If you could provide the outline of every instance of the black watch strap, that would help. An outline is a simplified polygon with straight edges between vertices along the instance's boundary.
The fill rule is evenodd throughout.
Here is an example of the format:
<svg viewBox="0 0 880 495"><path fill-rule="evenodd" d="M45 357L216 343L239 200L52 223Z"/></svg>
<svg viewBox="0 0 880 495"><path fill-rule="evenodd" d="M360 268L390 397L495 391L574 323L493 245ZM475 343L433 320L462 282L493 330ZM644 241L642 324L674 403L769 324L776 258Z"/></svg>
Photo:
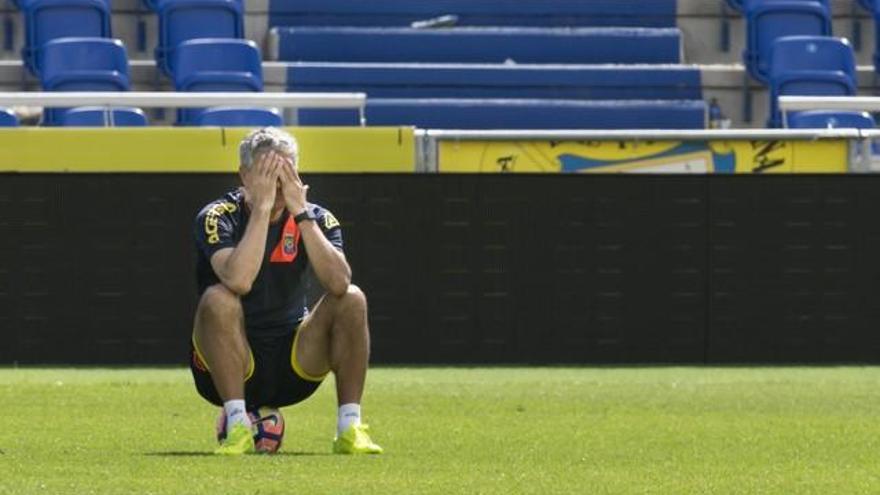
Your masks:
<svg viewBox="0 0 880 495"><path fill-rule="evenodd" d="M298 214L294 217L294 220L297 225L304 221L309 220L315 221L316 217L311 210L307 209L306 210Z"/></svg>

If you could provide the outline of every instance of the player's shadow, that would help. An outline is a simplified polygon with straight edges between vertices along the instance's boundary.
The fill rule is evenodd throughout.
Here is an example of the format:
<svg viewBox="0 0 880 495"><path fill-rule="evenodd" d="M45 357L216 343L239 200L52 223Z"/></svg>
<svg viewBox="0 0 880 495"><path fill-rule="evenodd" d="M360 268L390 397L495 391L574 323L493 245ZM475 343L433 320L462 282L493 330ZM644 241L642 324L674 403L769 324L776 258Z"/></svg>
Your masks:
<svg viewBox="0 0 880 495"><path fill-rule="evenodd" d="M147 456L156 457L215 457L215 454L209 451L166 451L162 452L147 452L141 455ZM334 454L328 452L285 451L265 456L267 457L288 456L300 457L307 456L329 456ZM254 457L262 457L261 455L257 455Z"/></svg>

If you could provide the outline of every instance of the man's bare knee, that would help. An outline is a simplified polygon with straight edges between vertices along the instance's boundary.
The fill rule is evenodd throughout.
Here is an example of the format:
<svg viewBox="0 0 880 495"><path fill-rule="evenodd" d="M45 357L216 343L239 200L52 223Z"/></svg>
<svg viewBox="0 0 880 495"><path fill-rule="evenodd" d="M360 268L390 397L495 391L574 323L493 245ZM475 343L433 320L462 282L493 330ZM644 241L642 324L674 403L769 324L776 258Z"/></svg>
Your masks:
<svg viewBox="0 0 880 495"><path fill-rule="evenodd" d="M216 284L207 288L200 299L198 311L203 315L222 318L235 318L236 320L243 314L242 305L240 299L237 295L221 284Z"/></svg>
<svg viewBox="0 0 880 495"><path fill-rule="evenodd" d="M341 296L333 296L337 314L343 313L346 314L365 314L367 310L367 301L365 293L356 285L350 284L346 293Z"/></svg>

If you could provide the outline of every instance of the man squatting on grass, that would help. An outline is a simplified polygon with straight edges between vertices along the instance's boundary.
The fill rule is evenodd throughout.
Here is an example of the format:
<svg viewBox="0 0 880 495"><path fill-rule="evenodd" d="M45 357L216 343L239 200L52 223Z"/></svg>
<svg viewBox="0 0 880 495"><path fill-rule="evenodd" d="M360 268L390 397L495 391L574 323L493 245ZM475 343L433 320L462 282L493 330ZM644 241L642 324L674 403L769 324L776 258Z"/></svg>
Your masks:
<svg viewBox="0 0 880 495"><path fill-rule="evenodd" d="M240 178L243 185L204 207L196 218L197 278L201 298L195 315L191 368L199 395L225 410L228 436L215 452L219 454L241 454L255 451L248 411L263 406L279 407L299 403L313 394L330 370L334 373L339 407L334 453L382 453L382 449L371 440L359 417L369 355L369 340L366 297L351 281L351 270L344 255L341 228L335 217L321 206L307 202L308 187L298 176L298 146L293 136L272 127L251 132L240 144ZM307 279L313 274L326 291L310 312L306 305Z"/></svg>

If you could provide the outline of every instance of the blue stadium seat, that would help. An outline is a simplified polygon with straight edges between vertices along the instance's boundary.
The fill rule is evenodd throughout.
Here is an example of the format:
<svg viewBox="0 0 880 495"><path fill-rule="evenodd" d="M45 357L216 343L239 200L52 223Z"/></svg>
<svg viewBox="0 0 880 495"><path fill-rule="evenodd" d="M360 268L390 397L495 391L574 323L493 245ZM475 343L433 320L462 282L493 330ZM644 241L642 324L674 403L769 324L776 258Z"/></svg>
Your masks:
<svg viewBox="0 0 880 495"><path fill-rule="evenodd" d="M57 125L67 127L104 127L111 126L110 117L112 120L112 126L117 127L139 127L148 125L146 116L141 109L128 107L116 107L112 109L112 118L108 113L103 107L78 107L66 111L60 115L58 120Z"/></svg>
<svg viewBox="0 0 880 495"><path fill-rule="evenodd" d="M171 78L174 71L174 53L179 44L185 41L198 38L231 38L240 39L244 37L243 16L243 7L240 0L161 0L158 4L158 39L155 55L158 67Z"/></svg>
<svg viewBox="0 0 880 495"><path fill-rule="evenodd" d="M153 12L159 11L158 10L158 0L142 0L142 5L143 3L144 7Z"/></svg>
<svg viewBox="0 0 880 495"><path fill-rule="evenodd" d="M393 98L413 97L420 98L530 98L615 100L632 99L664 99L693 100L702 98L700 70L691 67L595 66L476 64L387 64L294 62L288 64L287 87L288 91L307 92L335 91L346 92L365 92L370 97Z"/></svg>
<svg viewBox="0 0 880 495"><path fill-rule="evenodd" d="M845 128L868 129L874 129L876 125L875 121L869 113L865 112L850 112L819 110L807 111L797 112L788 117L788 127L792 128L809 129Z"/></svg>
<svg viewBox="0 0 880 495"><path fill-rule="evenodd" d="M279 40L277 58L286 61L344 62L500 63L510 62L527 63L601 64L606 63L631 64L672 64L681 62L681 32L675 28L577 28L571 29L549 28L475 28L429 29L335 27L327 28L304 27L274 28Z"/></svg>
<svg viewBox="0 0 880 495"><path fill-rule="evenodd" d="M260 50L252 40L203 38L186 41L178 46L175 55L173 79L175 87L178 91L196 91L200 90L225 91L243 90L250 91L262 91L263 87L261 57Z"/></svg>
<svg viewBox="0 0 880 495"><path fill-rule="evenodd" d="M127 91L130 86L128 62L125 48L120 40L98 38L60 38L46 43L43 48L44 69L41 78L42 88L47 91ZM65 109L45 109L44 114L44 125L54 125Z"/></svg>
<svg viewBox="0 0 880 495"><path fill-rule="evenodd" d="M785 95L810 96L846 96L856 94L857 90L855 59L852 48L846 40L828 37L805 36L784 37L775 41L770 55L770 118L768 125L772 127L778 127L782 125L780 113L778 109L778 97Z"/></svg>
<svg viewBox="0 0 880 495"><path fill-rule="evenodd" d="M16 115L12 111L5 108L0 108L0 127L16 127L19 123Z"/></svg>
<svg viewBox="0 0 880 495"><path fill-rule="evenodd" d="M367 99L366 116L368 125L412 125L424 128L441 129L703 129L706 125L706 104L702 101L594 101L491 99ZM341 110L299 109L297 125L357 125L357 112Z"/></svg>
<svg viewBox="0 0 880 495"><path fill-rule="evenodd" d="M42 46L53 39L68 37L98 37L109 38L111 33L109 0L28 0L24 7L25 31L25 45L21 53L26 66L34 75L39 76L42 64Z"/></svg>
<svg viewBox="0 0 880 495"><path fill-rule="evenodd" d="M753 2L748 5L747 18L747 45L744 55L744 60L750 74L759 81L767 84L770 70L769 63L770 51L776 39L789 36L831 36L832 30L830 13L828 6L818 1L790 0L764 0L760 2Z"/></svg>
<svg viewBox="0 0 880 495"><path fill-rule="evenodd" d="M214 107L206 110L199 115L193 123L198 126L246 127L283 126L283 119L279 113L273 109L268 109L244 107Z"/></svg>
<svg viewBox="0 0 880 495"><path fill-rule="evenodd" d="M124 46L120 40L101 38L74 37L54 39L43 46L44 69L40 78L43 89L49 91L78 90L127 90L130 84L127 54ZM96 84L100 87L83 87L82 84Z"/></svg>
<svg viewBox="0 0 880 495"><path fill-rule="evenodd" d="M457 26L525 26L590 27L603 26L626 27L676 27L677 0L499 0L434 0L430 1L386 0L371 2L360 0L272 0L269 4L269 26L408 26L413 22L451 14L458 18Z"/></svg>
<svg viewBox="0 0 880 495"><path fill-rule="evenodd" d="M873 13L875 10L875 4L876 0L859 0L859 2L858 2L863 8L869 12Z"/></svg>
<svg viewBox="0 0 880 495"><path fill-rule="evenodd" d="M260 51L256 44L249 40L204 38L187 41L179 45L174 56L174 64L175 70L173 76L174 86L177 91L229 91L258 92L263 90L262 68ZM185 125L194 123L203 109L179 109L178 114L178 123Z"/></svg>

